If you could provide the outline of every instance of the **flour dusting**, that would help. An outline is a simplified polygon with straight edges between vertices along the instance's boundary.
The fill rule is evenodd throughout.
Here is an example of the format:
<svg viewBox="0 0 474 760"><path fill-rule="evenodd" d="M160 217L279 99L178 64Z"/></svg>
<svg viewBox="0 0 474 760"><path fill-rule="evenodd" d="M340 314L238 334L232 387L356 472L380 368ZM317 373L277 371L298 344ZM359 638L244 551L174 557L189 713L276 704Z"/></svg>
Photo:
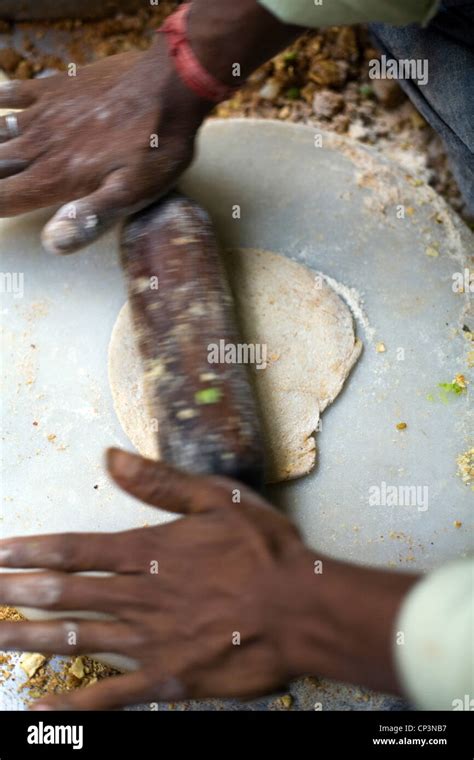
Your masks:
<svg viewBox="0 0 474 760"><path fill-rule="evenodd" d="M364 299L357 289L344 285L333 278L321 272L317 272L325 281L345 302L352 312L355 319L360 323L364 330L369 343L373 343L375 333L375 329L371 326L364 307Z"/></svg>

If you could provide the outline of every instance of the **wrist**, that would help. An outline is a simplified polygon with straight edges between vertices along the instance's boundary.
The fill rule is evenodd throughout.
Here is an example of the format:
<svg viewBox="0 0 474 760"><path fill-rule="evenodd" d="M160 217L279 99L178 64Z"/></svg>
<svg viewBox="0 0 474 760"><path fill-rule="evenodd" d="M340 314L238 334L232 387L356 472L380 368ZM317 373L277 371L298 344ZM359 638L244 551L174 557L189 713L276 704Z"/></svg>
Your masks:
<svg viewBox="0 0 474 760"><path fill-rule="evenodd" d="M280 619L282 626L282 656L292 677L310 674L355 683L383 691L400 693L393 650L396 618L404 597L417 580L417 576L346 564L305 550L292 563L291 570L282 581L280 592Z"/></svg>
<svg viewBox="0 0 474 760"><path fill-rule="evenodd" d="M208 104L215 104L231 97L233 90L239 87L253 70L285 47L302 32L300 28L283 24L254 0L240 0L238 4L231 0L195 0L184 4L168 18L159 30L161 38L165 38L167 62L174 70L178 89L184 87L197 98L196 108L204 111L205 116L211 109Z"/></svg>
<svg viewBox="0 0 474 760"><path fill-rule="evenodd" d="M167 42L164 35L157 35L152 45L145 54L152 60L153 69L159 72L160 120L164 125L168 124L171 131L178 135L180 132L195 133L213 108L213 104L200 96L187 86L180 76L169 53Z"/></svg>
<svg viewBox="0 0 474 760"><path fill-rule="evenodd" d="M203 99L213 103L218 103L230 98L235 86L230 87L217 79L201 64L190 43L189 18L193 6L190 2L186 2L168 18L158 31L166 37L169 58L173 61L174 66L180 78L189 89Z"/></svg>
<svg viewBox="0 0 474 760"><path fill-rule="evenodd" d="M302 34L302 28L282 23L255 0L193 0L188 22L188 30L191 47L201 63L214 77L227 86L234 87L241 85L254 70L289 45L293 39Z"/></svg>

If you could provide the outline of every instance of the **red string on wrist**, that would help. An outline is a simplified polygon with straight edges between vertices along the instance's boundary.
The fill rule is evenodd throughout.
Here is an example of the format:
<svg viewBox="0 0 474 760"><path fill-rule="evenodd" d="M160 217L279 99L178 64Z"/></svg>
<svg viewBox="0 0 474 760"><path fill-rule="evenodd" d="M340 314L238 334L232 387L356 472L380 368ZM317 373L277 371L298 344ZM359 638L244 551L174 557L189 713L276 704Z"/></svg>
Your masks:
<svg viewBox="0 0 474 760"><path fill-rule="evenodd" d="M188 37L188 17L191 7L191 3L186 3L168 17L158 31L167 35L170 54L173 57L176 69L180 77L187 86L200 97L211 102L218 103L228 99L234 92L236 88L225 85L219 81L202 66L192 49Z"/></svg>

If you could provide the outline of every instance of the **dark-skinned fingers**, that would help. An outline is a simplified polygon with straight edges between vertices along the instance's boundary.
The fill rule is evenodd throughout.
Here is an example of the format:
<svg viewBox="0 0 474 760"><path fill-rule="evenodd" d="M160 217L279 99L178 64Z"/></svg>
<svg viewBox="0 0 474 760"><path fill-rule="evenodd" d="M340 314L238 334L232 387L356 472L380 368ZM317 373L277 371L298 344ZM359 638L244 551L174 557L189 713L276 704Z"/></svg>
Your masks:
<svg viewBox="0 0 474 760"><path fill-rule="evenodd" d="M26 135L1 143L0 141L0 180L27 170L38 156L40 150L39 146L32 144L28 141L28 137ZM3 183L0 183L0 190L3 194Z"/></svg>
<svg viewBox="0 0 474 760"><path fill-rule="evenodd" d="M71 572L89 571L130 572L140 572L139 535L134 542L127 538L128 532L108 534L100 533L78 533L56 534L12 538L0 541L0 566L18 569L34 569L38 568Z"/></svg>
<svg viewBox="0 0 474 760"><path fill-rule="evenodd" d="M11 217L57 203L61 200L62 188L51 169L46 175L41 160L36 160L25 170L16 175L12 176L0 181L0 217ZM6 147L8 143L0 148Z"/></svg>
<svg viewBox="0 0 474 760"><path fill-rule="evenodd" d="M11 80L0 85L0 108L22 109L26 108L35 103L41 89L41 80L24 81L22 80Z"/></svg>
<svg viewBox="0 0 474 760"><path fill-rule="evenodd" d="M265 520L270 516L280 525L284 523L291 527L286 517L282 516L266 501L255 492L241 483L221 476L207 476L193 475L176 469L164 463L146 459L138 455L113 448L107 451L107 468L111 476L122 489L136 498L148 504L179 514L194 514L214 512L237 507L242 514L241 504L251 507ZM299 538L297 530L292 528L295 540Z"/></svg>
<svg viewBox="0 0 474 760"><path fill-rule="evenodd" d="M12 142L25 134L31 124L38 115L39 111L38 107L34 107L22 111L18 111L7 114L0 117L0 143ZM19 157L24 157L21 153ZM0 152L4 149L1 147Z"/></svg>
<svg viewBox="0 0 474 760"><path fill-rule="evenodd" d="M0 180L18 174L28 168L29 162L25 160L19 159L8 159L2 160L0 157Z"/></svg>
<svg viewBox="0 0 474 760"><path fill-rule="evenodd" d="M136 607L145 607L155 604L159 585L157 580L157 592L150 599L150 593L136 576L91 577L47 571L34 573L13 573L0 575L0 604L16 607L21 606L38 608L55 611L96 611L118 616L121 610Z"/></svg>
<svg viewBox="0 0 474 760"><path fill-rule="evenodd" d="M129 705L142 703L153 699L153 690L148 675L145 671L141 670L130 674L111 677L103 680L98 684L88 688L64 693L54 697L48 696L33 705L30 710L43 710L94 711L118 709Z"/></svg>
<svg viewBox="0 0 474 760"><path fill-rule="evenodd" d="M125 170L121 169L109 175L95 192L83 198L68 203L61 207L45 227L42 234L42 242L45 249L55 254L71 254L92 243L108 230L117 220L130 214L135 210L135 200L131 195L130 184L127 179Z"/></svg>
<svg viewBox="0 0 474 760"><path fill-rule="evenodd" d="M276 511L272 504L251 488L238 481L222 476L210 476L209 480L212 484L216 492L222 494L223 500L227 503L235 503L231 500L235 498L235 492L238 491L239 497L239 504L243 502L275 512Z"/></svg>
<svg viewBox="0 0 474 760"><path fill-rule="evenodd" d="M107 468L111 476L120 488L136 498L152 506L158 507L168 511L180 514L193 514L207 512L216 506L216 500L211 500L212 491L205 477L184 472L164 463L146 459L140 456L117 449L112 448L107 451Z"/></svg>
<svg viewBox="0 0 474 760"><path fill-rule="evenodd" d="M121 654L128 654L139 649L142 637L134 631L132 627L124 623L116 622L73 620L66 620L62 619L37 622L0 622L0 649L8 651L40 651L45 654L54 654L75 655L109 651Z"/></svg>
<svg viewBox="0 0 474 760"><path fill-rule="evenodd" d="M242 663L243 667L228 668L226 681L222 677L222 665L217 664L205 669L201 678L195 680L188 699L206 699L218 695L225 698L235 698L245 701L250 701L266 695L280 691L284 693L288 691L288 677L279 673L274 663L268 668L264 662L252 661L245 661L245 655L241 655L244 659Z"/></svg>
<svg viewBox="0 0 474 760"><path fill-rule="evenodd" d="M21 133L19 122L19 112L8 114L0 117L0 143L2 143L17 138Z"/></svg>

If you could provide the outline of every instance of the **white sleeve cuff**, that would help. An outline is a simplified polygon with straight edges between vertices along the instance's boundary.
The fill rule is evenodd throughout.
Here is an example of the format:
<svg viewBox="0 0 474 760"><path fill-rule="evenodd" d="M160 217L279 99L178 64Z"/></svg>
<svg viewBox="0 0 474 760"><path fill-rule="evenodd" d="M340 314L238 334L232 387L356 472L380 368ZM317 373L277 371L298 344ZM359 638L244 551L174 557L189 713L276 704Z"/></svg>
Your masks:
<svg viewBox="0 0 474 760"><path fill-rule="evenodd" d="M358 23L383 22L395 25L406 25L412 23L418 23L424 25L434 16L438 9L441 0L323 0L319 2L315 0L259 0L260 4L264 6L284 23L299 25L305 27L322 27L336 25L345 25Z"/></svg>
<svg viewBox="0 0 474 760"><path fill-rule="evenodd" d="M416 584L405 599L397 619L394 640L395 657L402 684L415 705L421 709L444 710L474 709L474 640L473 635L474 557L451 563L428 575Z"/></svg>

